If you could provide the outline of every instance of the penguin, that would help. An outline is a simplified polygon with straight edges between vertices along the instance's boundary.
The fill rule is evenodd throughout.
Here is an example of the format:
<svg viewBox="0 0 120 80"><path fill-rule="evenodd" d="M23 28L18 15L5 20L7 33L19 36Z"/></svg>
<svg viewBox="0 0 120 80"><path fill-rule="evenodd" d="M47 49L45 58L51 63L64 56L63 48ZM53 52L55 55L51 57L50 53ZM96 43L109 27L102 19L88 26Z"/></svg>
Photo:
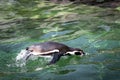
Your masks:
<svg viewBox="0 0 120 80"><path fill-rule="evenodd" d="M16 60L25 59L26 60L32 55L43 57L49 57L47 56L52 57L53 57L52 60L47 64L49 65L54 64L58 61L60 60L61 56L63 56L70 55L68 56L73 55L78 55L82 56L86 54L83 52L84 51L78 48L73 48L61 43L49 41L47 42L34 44L30 46L26 47L26 49L25 50L21 50L21 51L16 58Z"/></svg>

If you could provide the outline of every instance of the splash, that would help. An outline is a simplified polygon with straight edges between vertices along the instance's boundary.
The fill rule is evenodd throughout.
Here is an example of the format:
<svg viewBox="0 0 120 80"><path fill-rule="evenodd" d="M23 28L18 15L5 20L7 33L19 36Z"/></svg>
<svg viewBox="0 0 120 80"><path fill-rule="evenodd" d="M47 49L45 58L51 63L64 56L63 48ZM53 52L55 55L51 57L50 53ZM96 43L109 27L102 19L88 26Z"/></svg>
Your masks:
<svg viewBox="0 0 120 80"><path fill-rule="evenodd" d="M18 55L17 54L16 61L22 60L26 60L28 57L29 56L32 54L28 51L24 49L22 50L21 51Z"/></svg>
<svg viewBox="0 0 120 80"><path fill-rule="evenodd" d="M26 65L26 61L28 57L28 56L32 55L27 51L28 50L22 49L20 53L17 55L15 61L16 59L15 65L18 67L22 67Z"/></svg>
<svg viewBox="0 0 120 80"><path fill-rule="evenodd" d="M26 66L26 60L19 60L21 61L16 61L15 64L17 67L21 67Z"/></svg>

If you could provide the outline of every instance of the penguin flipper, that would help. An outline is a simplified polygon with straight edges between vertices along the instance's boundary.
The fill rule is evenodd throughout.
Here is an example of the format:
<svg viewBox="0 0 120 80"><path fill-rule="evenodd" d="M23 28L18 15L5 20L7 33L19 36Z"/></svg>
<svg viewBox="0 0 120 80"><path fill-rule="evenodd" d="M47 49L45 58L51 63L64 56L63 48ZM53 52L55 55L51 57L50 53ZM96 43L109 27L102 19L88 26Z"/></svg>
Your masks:
<svg viewBox="0 0 120 80"><path fill-rule="evenodd" d="M55 63L61 58L62 54L58 52L54 52L56 53L53 53L53 57L52 60L47 64L50 65Z"/></svg>

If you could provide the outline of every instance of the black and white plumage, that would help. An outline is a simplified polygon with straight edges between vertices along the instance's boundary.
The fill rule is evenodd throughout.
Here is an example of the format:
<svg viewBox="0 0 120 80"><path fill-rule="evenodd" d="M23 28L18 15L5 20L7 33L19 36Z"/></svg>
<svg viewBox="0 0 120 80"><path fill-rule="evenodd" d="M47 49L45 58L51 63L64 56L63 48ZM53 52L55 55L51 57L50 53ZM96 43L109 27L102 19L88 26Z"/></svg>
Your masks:
<svg viewBox="0 0 120 80"><path fill-rule="evenodd" d="M16 60L25 59L27 60L31 55L41 56L42 57L53 56L52 60L48 63L50 64L53 64L57 62L61 57L61 56L70 55L80 55L81 56L85 54L86 53L82 52L84 51L78 48L73 48L69 47L66 45L61 43L55 42L43 42L45 43L34 44L28 47L24 50L21 50L21 51L16 58Z"/></svg>

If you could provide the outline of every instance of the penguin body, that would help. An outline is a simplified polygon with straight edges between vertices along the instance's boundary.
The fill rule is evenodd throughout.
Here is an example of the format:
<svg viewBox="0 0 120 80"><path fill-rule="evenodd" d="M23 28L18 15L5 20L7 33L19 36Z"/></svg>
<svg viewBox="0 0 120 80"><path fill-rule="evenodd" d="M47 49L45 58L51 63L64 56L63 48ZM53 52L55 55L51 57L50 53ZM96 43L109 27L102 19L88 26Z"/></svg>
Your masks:
<svg viewBox="0 0 120 80"><path fill-rule="evenodd" d="M20 54L23 53L21 54L26 54L24 56L26 60L32 55L40 56L43 57L52 56L53 57L51 61L50 60L49 64L53 64L57 62L61 57L61 56L70 55L80 55L81 56L85 54L86 53L82 52L84 51L78 48L73 48L69 47L66 45L61 43L55 42L46 42L42 43L34 44L30 46L29 46L26 48L25 53L21 51ZM18 60L20 59L19 57Z"/></svg>

